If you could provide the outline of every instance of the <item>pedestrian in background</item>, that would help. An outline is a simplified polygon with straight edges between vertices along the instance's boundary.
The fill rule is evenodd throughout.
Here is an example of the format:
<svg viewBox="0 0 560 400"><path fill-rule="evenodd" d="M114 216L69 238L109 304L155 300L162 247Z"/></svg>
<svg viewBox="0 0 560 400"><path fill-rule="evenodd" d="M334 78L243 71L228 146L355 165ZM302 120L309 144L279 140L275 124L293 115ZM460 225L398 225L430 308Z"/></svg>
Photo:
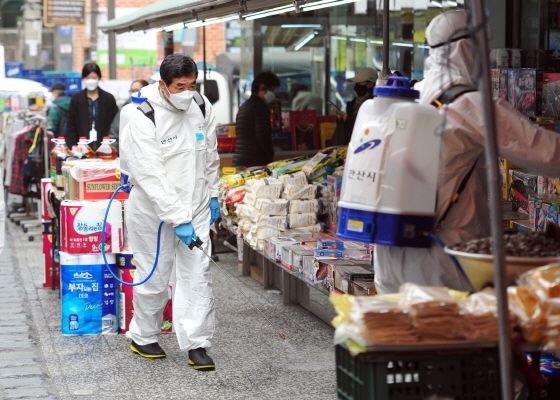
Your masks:
<svg viewBox="0 0 560 400"><path fill-rule="evenodd" d="M113 120L111 124L109 132L109 136L111 139L115 139L115 141L112 145L119 151L119 137L120 119L120 115L122 108L131 102L130 97L127 101L121 108ZM141 79L132 82L129 92L130 96L131 96L139 91L144 87L149 85L148 81Z"/></svg>
<svg viewBox="0 0 560 400"><path fill-rule="evenodd" d="M272 130L270 118L270 110L268 104L272 102L275 98L274 90L280 86L280 80L272 71L261 71L256 76L252 84L252 94L248 100L240 107L236 117L236 134L237 138L233 161L233 167L249 167L265 165L273 161L274 153L272 139Z"/></svg>
<svg viewBox="0 0 560 400"><path fill-rule="evenodd" d="M82 70L82 77L85 88L72 96L69 108L68 123L66 138L66 143L70 148L78 142L79 137L85 137L94 141L89 145L95 150L99 147L103 137L108 135L111 124L115 116L119 112L114 96L99 87L99 82L102 77L101 71L98 65L94 63L86 63Z"/></svg>
<svg viewBox="0 0 560 400"><path fill-rule="evenodd" d="M64 83L60 82L55 82L50 90L53 100L53 106L48 111L47 115L49 119L49 129L55 137L64 136L66 128L65 126L60 126L66 124L70 102L70 98L66 94L66 87Z"/></svg>

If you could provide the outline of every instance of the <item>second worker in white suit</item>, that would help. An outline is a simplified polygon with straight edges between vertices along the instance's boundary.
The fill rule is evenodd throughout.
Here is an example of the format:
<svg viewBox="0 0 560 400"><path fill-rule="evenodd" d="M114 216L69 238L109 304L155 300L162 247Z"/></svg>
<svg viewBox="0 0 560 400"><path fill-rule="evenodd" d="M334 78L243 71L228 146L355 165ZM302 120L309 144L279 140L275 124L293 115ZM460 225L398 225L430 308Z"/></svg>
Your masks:
<svg viewBox="0 0 560 400"><path fill-rule="evenodd" d="M173 323L180 349L189 352L189 363L197 369L214 369L214 363L205 350L211 346L215 326L213 290L208 258L198 248L188 249L194 233L202 240L204 251L210 255L209 227L219 215L218 197L219 183L219 160L215 130L215 118L210 102L195 92L198 73L196 65L190 57L175 53L164 60L160 69L161 80L142 89L141 93L153 109L153 121L134 104L127 105L126 113L131 121L121 128L121 156L127 164L133 188L127 205L126 220L129 239L136 263L135 282L139 282L148 276L154 263L156 251L158 226L163 220L159 261L154 274L147 282L134 288L134 315L127 336L132 339L131 350L145 357L166 357L165 353L158 343L163 313L168 297L167 290L173 263L176 258L176 283L173 302Z"/></svg>

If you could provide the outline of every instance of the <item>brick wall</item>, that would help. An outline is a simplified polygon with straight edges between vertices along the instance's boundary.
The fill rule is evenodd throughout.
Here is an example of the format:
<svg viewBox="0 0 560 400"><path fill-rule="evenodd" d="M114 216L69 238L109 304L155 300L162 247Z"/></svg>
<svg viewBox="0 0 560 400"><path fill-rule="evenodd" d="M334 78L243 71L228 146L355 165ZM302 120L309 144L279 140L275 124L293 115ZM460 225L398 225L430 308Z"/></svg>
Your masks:
<svg viewBox="0 0 560 400"><path fill-rule="evenodd" d="M220 23L206 26L206 50L207 62L215 64L216 56L225 51L225 23ZM84 62L84 49L90 47L90 40L87 36L86 31L86 26L74 28L74 70L81 72ZM148 67L124 67L122 68L117 68L117 79L131 80L138 79L148 79L152 70ZM142 8L159 0L118 0L116 5L119 7L135 7ZM190 54L196 62L203 61L202 28L197 28L197 43L194 53ZM162 34L158 33L158 55L163 54L163 50L160 48L162 43ZM107 0L97 0L97 6L102 8L107 6ZM109 73L107 67L102 67L102 76L108 80ZM90 9L91 1L86 0L86 18L88 18ZM180 43L175 43L175 52L183 52Z"/></svg>

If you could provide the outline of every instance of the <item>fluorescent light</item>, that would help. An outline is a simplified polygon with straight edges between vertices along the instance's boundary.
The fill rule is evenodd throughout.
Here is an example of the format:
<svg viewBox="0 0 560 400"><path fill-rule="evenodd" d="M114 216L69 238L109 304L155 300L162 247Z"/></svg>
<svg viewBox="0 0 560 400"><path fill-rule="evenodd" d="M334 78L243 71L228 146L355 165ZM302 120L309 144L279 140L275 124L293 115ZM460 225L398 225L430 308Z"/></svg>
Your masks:
<svg viewBox="0 0 560 400"><path fill-rule="evenodd" d="M346 41L347 39L346 37L336 36L331 36L331 39L334 40L339 40Z"/></svg>
<svg viewBox="0 0 560 400"><path fill-rule="evenodd" d="M426 45L418 45L418 48L427 49L431 48L430 47Z"/></svg>
<svg viewBox="0 0 560 400"><path fill-rule="evenodd" d="M383 45L383 41L379 40L370 40L370 43L378 44Z"/></svg>
<svg viewBox="0 0 560 400"><path fill-rule="evenodd" d="M309 28L322 29L323 27L322 25L318 24L285 24L281 25L281 28Z"/></svg>
<svg viewBox="0 0 560 400"><path fill-rule="evenodd" d="M284 6L268 10L261 11L247 15L244 16L245 20L252 20L266 17L288 12L295 11L295 7L293 5L289 6Z"/></svg>
<svg viewBox="0 0 560 400"><path fill-rule="evenodd" d="M302 40L295 46L294 47L294 51L298 51L299 50L306 44L310 41L316 36L317 32L313 32Z"/></svg>
<svg viewBox="0 0 560 400"><path fill-rule="evenodd" d="M365 43L366 41L366 39L352 38L351 38L348 40L355 42L361 42Z"/></svg>
<svg viewBox="0 0 560 400"><path fill-rule="evenodd" d="M308 5L301 6L302 10L305 11L310 11L330 7L342 5L345 4L354 3L358 0L343 0L341 1L328 1L330 2L323 1L312 3Z"/></svg>
<svg viewBox="0 0 560 400"><path fill-rule="evenodd" d="M182 23L178 23L171 25L163 27L162 30L168 32L180 29L183 29L185 26L184 22L180 22Z"/></svg>
<svg viewBox="0 0 560 400"><path fill-rule="evenodd" d="M194 28L208 25L218 23L229 21L240 18L236 15L232 15L230 16L219 18L211 18L204 20L197 21L185 24L185 28Z"/></svg>
<svg viewBox="0 0 560 400"><path fill-rule="evenodd" d="M395 46L408 47L414 47L414 45L409 43L394 42L391 44Z"/></svg>
<svg viewBox="0 0 560 400"><path fill-rule="evenodd" d="M432 5L434 5L441 8L442 6L443 8L442 0L431 0L430 3Z"/></svg>
<svg viewBox="0 0 560 400"><path fill-rule="evenodd" d="M457 1L446 0L445 3L446 6L455 7L459 6Z"/></svg>

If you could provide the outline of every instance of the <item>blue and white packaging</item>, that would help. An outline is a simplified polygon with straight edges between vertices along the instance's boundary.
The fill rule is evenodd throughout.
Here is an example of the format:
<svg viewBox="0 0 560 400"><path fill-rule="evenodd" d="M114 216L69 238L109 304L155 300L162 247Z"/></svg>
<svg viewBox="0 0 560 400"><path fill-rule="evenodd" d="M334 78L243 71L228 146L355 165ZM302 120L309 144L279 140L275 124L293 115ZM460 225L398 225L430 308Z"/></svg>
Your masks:
<svg viewBox="0 0 560 400"><path fill-rule="evenodd" d="M118 334L118 284L105 265L102 255L96 254L81 254L77 255L60 252L61 284L61 313L62 317L61 326L62 334L73 335L100 334ZM105 254L112 270L116 271L116 254Z"/></svg>
<svg viewBox="0 0 560 400"><path fill-rule="evenodd" d="M327 238L317 238L317 248L319 249L340 250L344 250L344 242L338 240Z"/></svg>

